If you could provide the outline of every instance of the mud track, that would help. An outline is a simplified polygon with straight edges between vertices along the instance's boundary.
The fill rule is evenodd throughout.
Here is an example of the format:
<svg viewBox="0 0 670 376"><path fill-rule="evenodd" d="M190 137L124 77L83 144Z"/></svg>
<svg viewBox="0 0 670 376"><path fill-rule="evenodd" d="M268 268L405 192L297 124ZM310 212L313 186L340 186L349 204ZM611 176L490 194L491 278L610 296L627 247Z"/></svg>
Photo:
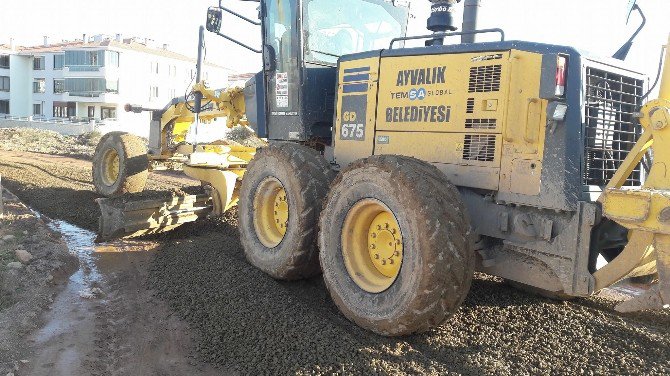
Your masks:
<svg viewBox="0 0 670 376"><path fill-rule="evenodd" d="M578 299L569 303L558 303L519 292L490 277L478 275L463 308L442 326L426 334L398 339L381 338L356 327L340 315L328 296L320 278L294 283L283 283L272 280L247 264L243 256L237 233L235 212L225 218L193 224L156 238L160 250L149 261L136 265L144 271L148 268L147 283L195 332L195 346L200 359L216 366L224 373L231 370L244 374L487 374L506 375L529 374L670 374L670 315L663 313L621 315L611 311L612 302L602 298ZM94 228L97 214L89 176L90 166L86 162L46 156L0 152L0 172L6 185L22 199L50 216L65 219L86 228ZM152 177L150 189L167 189L186 182L175 182L169 176ZM132 307L139 311L114 313L124 317L151 317L152 307ZM118 327L117 346L133 344L132 336Z"/></svg>

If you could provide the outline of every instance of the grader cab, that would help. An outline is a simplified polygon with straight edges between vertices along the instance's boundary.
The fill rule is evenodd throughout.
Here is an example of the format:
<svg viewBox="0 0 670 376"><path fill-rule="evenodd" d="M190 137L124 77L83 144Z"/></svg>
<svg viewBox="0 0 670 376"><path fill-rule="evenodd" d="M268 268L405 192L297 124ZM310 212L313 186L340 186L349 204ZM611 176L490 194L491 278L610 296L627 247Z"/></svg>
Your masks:
<svg viewBox="0 0 670 376"><path fill-rule="evenodd" d="M346 317L365 328L384 335L403 335L429 330L451 316L466 298L475 269L501 277L520 287L560 299L589 296L627 277L658 274L658 281L645 294L618 306L624 311L667 307L670 302L670 181L666 172L670 115L670 67L664 69L659 99L646 103L646 77L626 67L623 61L591 57L571 47L507 40L501 29L456 31L452 14L458 1L432 1L427 36L406 36L408 8L393 0L259 0L260 23L219 5L208 11L207 29L263 55L264 68L244 88L215 93L198 80L193 96L154 113L148 154L126 135L112 135L102 141L96 153L94 176L99 193L110 196L141 191L149 161L179 160L185 164L184 172L209 187L206 196L134 203L130 197L117 206L102 198L101 233L116 236L160 231L238 206L240 238L248 261L274 278L288 281L322 274L334 302ZM231 145L187 143L183 137L189 125L227 115L229 125L247 125L270 144L257 150ZM224 11L261 27L263 48L255 49L220 32ZM474 36L483 33L500 34L499 42L473 43ZM477 7L467 1L465 24L473 24ZM423 39L425 46L408 48L404 42ZM447 37L462 36L463 43L449 44ZM610 262L601 268L595 262L601 255ZM622 59L630 48L630 44L615 54Z"/></svg>

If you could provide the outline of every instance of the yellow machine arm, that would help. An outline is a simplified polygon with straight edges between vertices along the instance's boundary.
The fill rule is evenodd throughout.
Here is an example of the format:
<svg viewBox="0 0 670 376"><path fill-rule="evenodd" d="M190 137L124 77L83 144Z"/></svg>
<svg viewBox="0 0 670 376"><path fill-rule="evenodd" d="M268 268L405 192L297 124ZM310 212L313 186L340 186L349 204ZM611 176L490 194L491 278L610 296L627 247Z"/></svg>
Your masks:
<svg viewBox="0 0 670 376"><path fill-rule="evenodd" d="M629 229L629 243L619 257L595 273L596 289L604 287L627 275L633 276L647 273L655 267L659 275L659 283L643 295L617 305L617 310L624 312L636 311L646 309L670 308L670 64L670 37L665 55L665 64L662 75L659 98L644 105L638 115L644 132L621 166L600 198L603 208L604 215ZM624 189L623 184L648 151L652 152L653 162L644 185L638 189Z"/></svg>
<svg viewBox="0 0 670 376"><path fill-rule="evenodd" d="M239 183L246 171L246 167L255 155L256 149L222 141L209 144L192 145L186 142L186 136L190 127L196 120L196 115L191 110L195 104L191 102L179 102L170 106L162 114L160 124L160 140L161 151L149 156L155 162L177 160L183 163L183 170L186 175L202 182L208 194L198 196L188 195L170 200L160 199L118 203L117 200L99 199L98 203L101 209L100 228L100 240L106 240L118 237L130 237L166 231L185 223L194 221L209 214L220 215L237 204ZM195 84L193 90L203 94L203 101L213 103L212 107L199 112L199 122L208 123L217 118L226 117L229 129L239 125L247 126L243 88L236 87L219 92L207 88L203 82ZM142 111L143 109L131 106L132 111Z"/></svg>
<svg viewBox="0 0 670 376"><path fill-rule="evenodd" d="M198 91L203 93L203 100L210 101L214 104L212 110L205 110L200 113L200 121L207 122L217 118L227 117L227 125L230 129L238 125L248 125L245 115L245 106L243 88L235 87L221 91L217 96L217 92L205 87L205 84L201 82L194 85L193 91ZM161 119L163 127L173 121L177 123L193 123L195 120L195 114L190 110L188 106L193 106L194 102L181 102L171 106L166 110Z"/></svg>

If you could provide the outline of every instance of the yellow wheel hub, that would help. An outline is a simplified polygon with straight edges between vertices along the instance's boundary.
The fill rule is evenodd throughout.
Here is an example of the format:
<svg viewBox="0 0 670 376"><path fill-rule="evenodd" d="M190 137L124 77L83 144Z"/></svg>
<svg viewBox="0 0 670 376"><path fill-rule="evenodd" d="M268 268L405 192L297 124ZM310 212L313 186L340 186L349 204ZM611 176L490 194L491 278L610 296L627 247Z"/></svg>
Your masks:
<svg viewBox="0 0 670 376"><path fill-rule="evenodd" d="M390 287L396 280L401 268L403 256L403 243L401 231L397 221L390 209L380 201L373 199L364 199L355 204L348 213L343 226L342 237L342 249L345 265L350 276L357 285L364 290L373 293L383 292Z"/></svg>
<svg viewBox="0 0 670 376"><path fill-rule="evenodd" d="M111 186L115 184L119 176L120 172L120 159L118 154L115 149L110 149L105 152L103 160L102 173L102 177L104 182L107 186Z"/></svg>
<svg viewBox="0 0 670 376"><path fill-rule="evenodd" d="M268 177L259 184L254 199L254 226L258 238L265 247L270 248L275 248L280 244L286 234L289 218L289 206L285 189L280 181L273 177Z"/></svg>

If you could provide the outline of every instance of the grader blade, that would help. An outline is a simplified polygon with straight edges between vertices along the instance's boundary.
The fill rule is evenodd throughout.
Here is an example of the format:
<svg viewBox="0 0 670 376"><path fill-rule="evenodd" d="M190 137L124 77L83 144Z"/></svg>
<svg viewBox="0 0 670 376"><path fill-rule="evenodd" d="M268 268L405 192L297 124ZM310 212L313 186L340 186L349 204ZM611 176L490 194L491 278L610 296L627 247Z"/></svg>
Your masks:
<svg viewBox="0 0 670 376"><path fill-rule="evenodd" d="M620 303L614 308L619 312L633 312L653 309L653 310L670 308L670 235L660 234L655 234L653 244L655 248L656 256L656 265L659 277L659 281L643 294L626 301Z"/></svg>
<svg viewBox="0 0 670 376"><path fill-rule="evenodd" d="M132 200L100 198L96 200L101 210L101 215L99 221L99 230L98 241L106 241L118 238L129 238L169 231L183 224L196 221L208 215L212 210L211 198L205 194L200 195L188 195L164 199Z"/></svg>

